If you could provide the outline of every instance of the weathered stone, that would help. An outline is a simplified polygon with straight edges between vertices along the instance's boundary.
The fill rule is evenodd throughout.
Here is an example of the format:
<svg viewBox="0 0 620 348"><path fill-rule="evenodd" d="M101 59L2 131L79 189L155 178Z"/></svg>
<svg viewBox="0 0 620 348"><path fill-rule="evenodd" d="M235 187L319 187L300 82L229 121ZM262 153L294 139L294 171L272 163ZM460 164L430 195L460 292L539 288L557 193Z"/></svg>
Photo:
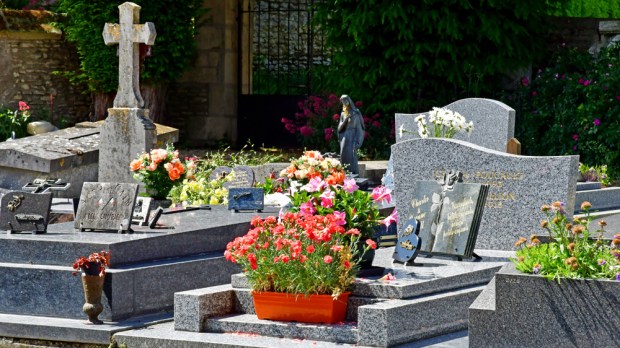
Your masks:
<svg viewBox="0 0 620 348"><path fill-rule="evenodd" d="M103 183L85 182L83 186L79 204L75 220L74 227L81 230L88 229L103 230L126 231L130 229L135 202L138 191L138 184L116 183Z"/></svg>
<svg viewBox="0 0 620 348"><path fill-rule="evenodd" d="M469 134L462 132L456 134L455 139L465 140L474 144L498 151L506 152L508 140L514 137L515 110L503 103L492 99L476 98L469 98L456 101L444 107L445 108L459 113L465 117L468 122L473 121L474 126L473 131ZM399 142L415 138L419 138L417 124L414 118L427 113L413 114L402 114L398 113L395 115L396 129L396 141ZM402 127L406 132L399 132Z"/></svg>
<svg viewBox="0 0 620 348"><path fill-rule="evenodd" d="M10 191L1 198L0 203L0 230L7 230L13 232L20 232L24 231L36 233L45 233L47 228L52 200L52 193L45 193L37 194L19 191Z"/></svg>
<svg viewBox="0 0 620 348"><path fill-rule="evenodd" d="M565 202L567 214L571 215L575 205L576 175L578 168L578 156L533 157L512 155L489 149L459 140L430 138L432 139L414 139L400 142L392 146L396 187L395 194L396 207L399 212L409 212L410 204L416 196L414 189L414 182L425 180L436 180L448 170L463 171L463 182L488 184L490 186L475 248L506 250L512 250L518 237L536 227L544 216L540 209L542 205L557 201ZM407 216L400 216L406 222Z"/></svg>

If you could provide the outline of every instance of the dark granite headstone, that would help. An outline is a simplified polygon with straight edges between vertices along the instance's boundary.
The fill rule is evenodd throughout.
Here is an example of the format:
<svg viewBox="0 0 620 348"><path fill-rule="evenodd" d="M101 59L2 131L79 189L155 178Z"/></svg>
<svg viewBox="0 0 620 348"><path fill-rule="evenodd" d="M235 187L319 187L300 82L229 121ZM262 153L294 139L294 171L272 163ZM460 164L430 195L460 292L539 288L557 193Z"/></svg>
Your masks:
<svg viewBox="0 0 620 348"><path fill-rule="evenodd" d="M114 230L120 232L126 232L130 230L134 206L138 192L138 184L122 183L109 183L85 182L82 189L78 210L76 215L74 227L83 231L86 229L95 230Z"/></svg>
<svg viewBox="0 0 620 348"><path fill-rule="evenodd" d="M264 207L264 190L261 188L251 188L247 187L243 188L233 188L235 187L229 189L228 204L228 209L237 212L242 210L249 211L254 211L261 212Z"/></svg>
<svg viewBox="0 0 620 348"><path fill-rule="evenodd" d="M398 238L392 258L397 262L406 263L414 260L420 251L421 241L419 237L420 225L416 219L409 219L404 226L403 231L398 237Z"/></svg>
<svg viewBox="0 0 620 348"><path fill-rule="evenodd" d="M4 195L0 201L0 229L7 230L11 233L18 232L31 232L35 234L46 233L46 229L49 221L49 216L52 200L52 193L46 193L37 194L19 191L10 191Z"/></svg>
<svg viewBox="0 0 620 348"><path fill-rule="evenodd" d="M472 257L473 251L488 190L488 185L476 184L465 184L458 181L458 177L447 175L441 182L429 181L419 181L415 183L414 188L415 197L410 204L407 219L416 219L420 221L420 236L422 240L420 252L424 253L454 255L460 257Z"/></svg>
<svg viewBox="0 0 620 348"><path fill-rule="evenodd" d="M137 224L141 226L145 226L148 225L151 205L152 197L137 197L135 205L132 219L132 223Z"/></svg>

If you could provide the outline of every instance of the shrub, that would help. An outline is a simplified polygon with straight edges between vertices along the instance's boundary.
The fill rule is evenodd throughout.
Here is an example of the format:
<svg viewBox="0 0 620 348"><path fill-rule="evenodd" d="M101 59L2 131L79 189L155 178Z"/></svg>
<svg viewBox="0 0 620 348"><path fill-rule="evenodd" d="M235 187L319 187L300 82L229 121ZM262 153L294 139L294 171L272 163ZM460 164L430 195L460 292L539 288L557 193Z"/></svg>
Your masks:
<svg viewBox="0 0 620 348"><path fill-rule="evenodd" d="M599 57L593 57L589 53L566 47L561 48L553 58L550 66L538 68L532 81L524 77L518 92L507 97L507 103L516 106L518 117L516 127L517 138L523 143L523 153L529 155L559 155L576 154L580 156L580 161L591 166L608 165L609 173L612 178L616 178L620 173L620 100L620 45L601 50Z"/></svg>
<svg viewBox="0 0 620 348"><path fill-rule="evenodd" d="M14 132L16 139L27 135L26 129L30 116L30 108L24 101L19 101L19 110L12 110L7 108L3 110L0 110L0 142L13 137L12 136Z"/></svg>

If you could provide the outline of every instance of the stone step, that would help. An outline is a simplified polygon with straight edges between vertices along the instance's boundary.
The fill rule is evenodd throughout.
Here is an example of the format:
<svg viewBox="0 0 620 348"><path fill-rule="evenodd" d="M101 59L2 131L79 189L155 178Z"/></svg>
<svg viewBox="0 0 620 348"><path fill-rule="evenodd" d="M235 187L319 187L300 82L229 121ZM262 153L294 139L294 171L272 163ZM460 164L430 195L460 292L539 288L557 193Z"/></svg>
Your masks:
<svg viewBox="0 0 620 348"><path fill-rule="evenodd" d="M575 198L575 208L576 212L579 212L581 204L586 200L592 204L591 212L599 210L601 211L620 208L620 187L609 187L602 189L577 191Z"/></svg>
<svg viewBox="0 0 620 348"><path fill-rule="evenodd" d="M595 190L601 189L603 185L599 182L577 182L576 189L576 191Z"/></svg>
<svg viewBox="0 0 620 348"><path fill-rule="evenodd" d="M159 221L165 227L154 229L133 225L135 232L128 234L118 234L114 232L79 232L73 229L73 222L48 225L48 233L35 235L25 233L17 234L0 234L0 262L11 263L42 264L64 266L71 266L77 257L86 256L95 251L106 250L111 252L111 267L150 260L163 259L208 252L225 250L226 244L236 237L248 233L250 219L256 215L266 216L276 214L278 209L267 207L264 213L231 213L223 206L213 206L211 210L198 210L181 213L163 215Z"/></svg>
<svg viewBox="0 0 620 348"><path fill-rule="evenodd" d="M104 309L99 318L103 320L118 320L140 315L171 310L175 292L221 284L229 282L231 274L238 272L238 268L233 264L225 260L221 252L215 252L185 257L127 265L107 270L102 301ZM0 263L0 313L71 318L77 319L85 318L82 308L84 297L80 276L72 276L73 268L64 266L10 263Z"/></svg>

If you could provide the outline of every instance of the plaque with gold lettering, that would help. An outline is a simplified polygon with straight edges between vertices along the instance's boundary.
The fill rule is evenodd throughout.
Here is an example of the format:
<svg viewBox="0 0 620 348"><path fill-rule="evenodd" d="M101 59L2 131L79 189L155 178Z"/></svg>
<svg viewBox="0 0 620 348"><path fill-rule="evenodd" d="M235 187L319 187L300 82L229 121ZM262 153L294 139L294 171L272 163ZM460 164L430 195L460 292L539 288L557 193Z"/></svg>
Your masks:
<svg viewBox="0 0 620 348"><path fill-rule="evenodd" d="M116 183L84 182L82 189L74 226L81 231L92 230L112 230L121 233L131 231L131 225L135 202L138 192L138 184L126 183Z"/></svg>
<svg viewBox="0 0 620 348"><path fill-rule="evenodd" d="M417 181L414 186L414 198L410 205L408 218L417 218L420 222L420 237L422 241L420 249L421 253L451 255L459 257L472 257L488 191L488 185L463 183L459 172L450 172L445 174L443 178L436 182L432 181Z"/></svg>
<svg viewBox="0 0 620 348"><path fill-rule="evenodd" d="M20 191L9 191L0 199L0 229L9 231L9 233L24 232L29 232L36 234L46 233L46 229L49 221L49 214L52 202L52 193L32 193Z"/></svg>
<svg viewBox="0 0 620 348"><path fill-rule="evenodd" d="M421 244L421 240L418 235L420 231L419 229L420 225L416 219L410 219L405 224L402 232L398 236L393 255L393 259L398 262L405 263L413 261L419 252Z"/></svg>

